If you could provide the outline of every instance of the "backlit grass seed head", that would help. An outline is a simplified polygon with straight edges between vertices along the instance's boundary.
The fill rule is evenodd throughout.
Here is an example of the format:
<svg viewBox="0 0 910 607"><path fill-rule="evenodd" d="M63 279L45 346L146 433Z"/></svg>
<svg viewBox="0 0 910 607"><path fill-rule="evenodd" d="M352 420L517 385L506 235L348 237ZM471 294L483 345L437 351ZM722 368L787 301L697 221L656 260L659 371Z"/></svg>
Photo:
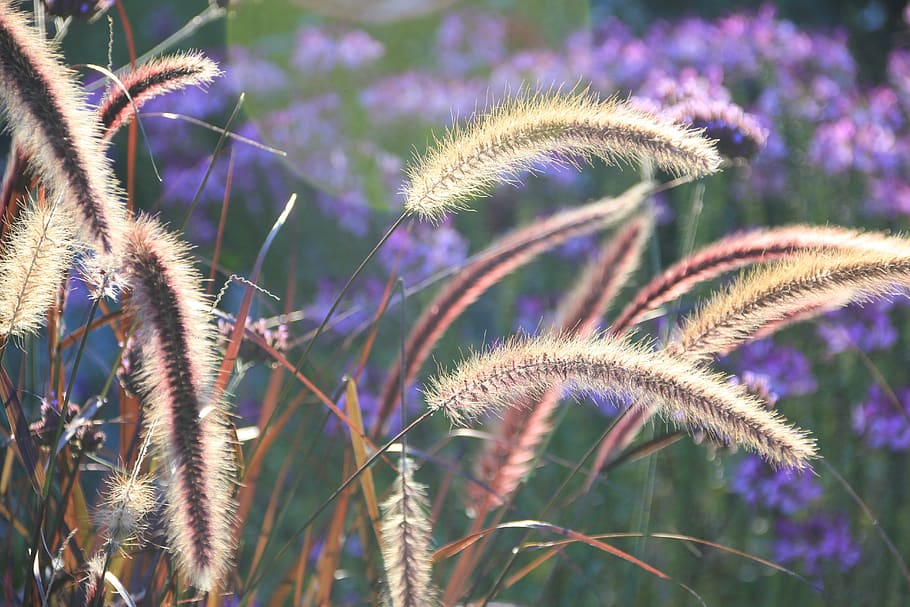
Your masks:
<svg viewBox="0 0 910 607"><path fill-rule="evenodd" d="M792 225L775 228L749 230L732 234L709 245L669 267L645 286L617 317L610 329L613 335L622 335L652 310L687 293L697 285L749 264L774 262L803 254L808 250L827 251L867 251L877 254L898 255L910 253L907 240L896 236L828 226Z"/></svg>
<svg viewBox="0 0 910 607"><path fill-rule="evenodd" d="M551 336L513 340L504 346L466 360L453 372L433 379L426 390L426 399L431 410L442 410L456 425L489 411L500 411L524 401L527 395L542 394L552 387L567 385L577 390L609 394L621 392L640 396L639 401L659 403L664 417L687 426L703 428L713 436L724 437L757 452L775 465L803 468L815 455L814 441L767 409L740 386L728 383L725 377L710 373L680 358L646 350L615 338L572 338Z"/></svg>
<svg viewBox="0 0 910 607"><path fill-rule="evenodd" d="M853 301L861 301L896 293L899 287L910 287L910 253L877 253L873 251L810 251L786 261L747 274L714 298L683 324L675 342L669 346L691 358L706 358L719 353L725 353L756 336L769 326L781 329L785 321L795 322Z"/></svg>
<svg viewBox="0 0 910 607"><path fill-rule="evenodd" d="M388 586L387 604L393 607L422 607L435 605L437 594L431 579L431 566L432 562L431 539L432 529L428 516L427 487L413 479L413 462L403 457L400 466L400 473L395 482L394 490L382 506L382 551Z"/></svg>
<svg viewBox="0 0 910 607"><path fill-rule="evenodd" d="M540 255L571 239L617 224L640 206L653 185L646 182L637 184L618 196L606 198L535 221L502 237L478 254L441 289L417 320L407 338L405 349L408 354L404 376L405 384L410 385L440 338L457 318L486 291L512 272L534 260ZM399 399L402 363L400 358L389 373L380 393L378 424L380 428L384 426Z"/></svg>
<svg viewBox="0 0 910 607"><path fill-rule="evenodd" d="M97 117L86 106L83 93L77 86L73 73L62 65L59 58L48 42L29 24L24 13L14 9L11 0L0 0L0 103L5 111L8 129L52 194L61 194L64 204L72 210L82 228L83 235L100 254L117 253L125 220L125 209L100 139Z"/></svg>
<svg viewBox="0 0 910 607"><path fill-rule="evenodd" d="M96 514L96 522L106 531L107 539L115 548L141 538L148 525L147 517L156 504L155 489L151 479L140 475L117 473L107 479L103 494L103 501Z"/></svg>
<svg viewBox="0 0 910 607"><path fill-rule="evenodd" d="M220 73L216 63L197 52L190 52L156 58L140 66L123 76L120 83L112 83L109 90L98 107L98 115L103 126L105 140L111 138L120 128L133 120L136 110L141 108L146 102L160 95L191 86L202 86L210 84Z"/></svg>
<svg viewBox="0 0 910 607"><path fill-rule="evenodd" d="M147 427L152 428L152 443L164 459L168 485L166 503L169 543L179 567L199 590L209 590L218 584L227 569L232 551L232 503L231 490L233 459L225 411L220 402L212 402L212 387L216 368L214 358L215 330L208 312L210 305L198 287L202 280L188 260L186 246L152 220L142 218L136 221L127 234L123 266L132 288L131 303L140 321L143 336L141 385L147 396L144 403Z"/></svg>
<svg viewBox="0 0 910 607"><path fill-rule="evenodd" d="M580 160L599 158L608 163L649 158L663 168L675 173L700 176L717 171L721 160L713 144L698 132L671 123L614 99L602 101L587 93L541 93L507 100L467 125L450 130L425 157L409 168L404 192L406 212L438 222L447 212L456 211L467 201L488 191L495 185L546 162L576 163Z"/></svg>
<svg viewBox="0 0 910 607"><path fill-rule="evenodd" d="M71 215L62 205L38 204L30 200L12 225L3 245L3 250L0 256L0 335L21 335L33 332L43 325L47 312L54 302L58 288L70 267L76 250Z"/></svg>

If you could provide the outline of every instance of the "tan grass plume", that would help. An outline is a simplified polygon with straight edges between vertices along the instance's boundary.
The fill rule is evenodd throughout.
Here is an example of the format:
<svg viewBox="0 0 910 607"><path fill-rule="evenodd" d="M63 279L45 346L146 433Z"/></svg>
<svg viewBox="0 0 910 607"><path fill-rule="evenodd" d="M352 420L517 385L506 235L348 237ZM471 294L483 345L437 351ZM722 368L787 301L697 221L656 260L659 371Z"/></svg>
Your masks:
<svg viewBox="0 0 910 607"><path fill-rule="evenodd" d="M72 215L61 205L41 204L31 199L15 220L4 240L3 251L0 257L0 335L20 335L35 331L43 324L47 312L55 300L58 288L70 267L76 250Z"/></svg>
<svg viewBox="0 0 910 607"><path fill-rule="evenodd" d="M432 553L431 548L431 526L428 516L428 505L425 486L413 479L413 464L408 458L401 458L399 474L392 493L382 505L382 553L388 584L388 604L394 607L427 607L437 604L437 593L431 578Z"/></svg>
<svg viewBox="0 0 910 607"><path fill-rule="evenodd" d="M455 371L434 378L426 388L427 403L432 410L442 410L457 425L488 411L501 411L518 403L528 394L541 394L552 387L566 384L575 389L609 394L617 392L632 394L660 404L664 417L685 426L702 428L712 436L726 438L755 451L775 465L802 468L815 456L814 442L802 431L792 427L739 386L728 383L725 377L707 371L679 358L648 350L619 339L606 337L580 338L550 335L528 339L515 339L503 346L464 361Z"/></svg>
<svg viewBox="0 0 910 607"><path fill-rule="evenodd" d="M683 324L675 341L668 347L675 352L683 352L688 358L697 359L728 352L736 346L754 338L756 334L773 324L780 328L787 319L802 320L814 311L820 312L830 308L818 304L826 299L833 305L843 306L850 302L884 296L897 292L898 288L910 286L910 255L904 254L867 251L810 251L791 259L747 274L711 300Z"/></svg>
<svg viewBox="0 0 910 607"><path fill-rule="evenodd" d="M663 168L675 173L699 176L715 172L721 164L721 158L710 141L701 136L700 132L670 123L615 99L601 100L587 92L565 94L557 92L524 95L506 100L482 116L474 119L465 126L452 128L426 156L408 169L408 180L404 189L406 212L436 221L492 187L544 162L575 163L597 157L610 164L619 160L631 161L648 158Z"/></svg>

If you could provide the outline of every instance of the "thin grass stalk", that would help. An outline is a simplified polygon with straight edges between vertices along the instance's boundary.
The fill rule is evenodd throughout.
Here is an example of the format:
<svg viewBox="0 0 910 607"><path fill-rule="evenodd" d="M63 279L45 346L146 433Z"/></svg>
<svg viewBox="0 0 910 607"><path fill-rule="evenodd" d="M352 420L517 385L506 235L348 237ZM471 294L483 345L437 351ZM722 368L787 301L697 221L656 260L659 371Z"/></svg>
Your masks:
<svg viewBox="0 0 910 607"><path fill-rule="evenodd" d="M534 260L538 256L571 239L614 225L638 206L652 187L650 183L640 183L615 198L608 198L540 220L503 237L478 255L447 284L426 308L408 334L405 349L408 355L403 374L406 386L411 384L438 341L455 320L486 291L510 273ZM383 433L391 415L400 401L401 383L401 358L388 373L380 394L377 417L373 430L375 436Z"/></svg>

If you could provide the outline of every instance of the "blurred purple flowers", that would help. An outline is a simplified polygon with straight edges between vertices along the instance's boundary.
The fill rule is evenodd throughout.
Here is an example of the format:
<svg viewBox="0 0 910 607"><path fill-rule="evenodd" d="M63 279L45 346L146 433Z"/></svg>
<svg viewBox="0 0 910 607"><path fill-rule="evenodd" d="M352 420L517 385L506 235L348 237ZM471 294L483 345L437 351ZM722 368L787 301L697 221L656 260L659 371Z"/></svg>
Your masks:
<svg viewBox="0 0 910 607"><path fill-rule="evenodd" d="M863 438L868 446L875 449L887 449L893 451L910 451L910 388L901 389L894 397L885 393L879 385L872 385L868 392L867 399L853 410L852 419L853 430Z"/></svg>
<svg viewBox="0 0 910 607"><path fill-rule="evenodd" d="M814 515L804 520L796 521L785 519L779 520L776 527L777 539L775 546L775 559L785 564L798 564L810 575L820 575L828 565L835 567L841 572L849 570L860 561L861 555L859 547L853 538L846 517L841 515Z"/></svg>

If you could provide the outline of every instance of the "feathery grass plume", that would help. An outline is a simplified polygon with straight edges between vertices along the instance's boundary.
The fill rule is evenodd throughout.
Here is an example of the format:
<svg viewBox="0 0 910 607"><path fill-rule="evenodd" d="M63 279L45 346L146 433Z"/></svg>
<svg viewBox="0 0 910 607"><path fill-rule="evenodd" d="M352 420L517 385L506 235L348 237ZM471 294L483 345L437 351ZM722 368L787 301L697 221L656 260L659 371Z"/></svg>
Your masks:
<svg viewBox="0 0 910 607"><path fill-rule="evenodd" d="M551 417L561 398L560 389L551 389L538 399L529 399L527 403L509 408L493 431L493 439L486 442L475 466L476 476L490 487L490 491L476 484L469 484L468 492L475 505L486 501L499 506L512 493L527 474L541 442L552 430ZM593 334L604 311L638 265L644 245L651 233L652 219L650 213L633 218L611 239L598 257L584 270L575 287L563 301L557 313L555 331L585 337Z"/></svg>
<svg viewBox="0 0 910 607"><path fill-rule="evenodd" d="M216 63L198 52L187 52L156 58L130 71L121 78L122 86L114 82L98 107L98 114L103 127L103 137L108 140L123 126L131 122L135 115L135 111L148 101L160 95L191 86L204 86L209 84L221 73Z"/></svg>
<svg viewBox="0 0 910 607"><path fill-rule="evenodd" d="M144 414L153 444L164 458L168 482L166 505L169 542L180 568L199 590L211 590L226 572L232 550L232 455L226 415L222 402L212 402L212 387L216 369L214 356L215 330L210 318L208 302L198 288L202 278L189 263L186 246L152 220L140 217L130 228L126 236L123 268L133 290L130 302L142 324L143 347L141 384L147 395Z"/></svg>
<svg viewBox="0 0 910 607"><path fill-rule="evenodd" d="M614 99L603 101L588 92L565 94L557 92L527 95L506 100L466 126L451 129L426 156L407 169L408 181L404 189L406 212L434 221L440 220L446 213L458 210L468 200L487 191L497 184L544 162L577 163L578 159L600 158L608 163L649 158L663 168L679 174L702 176L718 171L721 160L712 143L696 131L671 123Z"/></svg>
<svg viewBox="0 0 910 607"><path fill-rule="evenodd" d="M107 541L113 548L118 548L138 539L146 531L148 524L147 517L155 505L155 490L151 478L138 474L113 473L106 481L101 505L96 514L96 523L106 531Z"/></svg>
<svg viewBox="0 0 910 607"><path fill-rule="evenodd" d="M405 384L410 385L439 339L464 310L504 277L518 268L531 262L539 255L569 240L613 225L638 207L653 185L643 181L615 198L607 198L536 221L501 238L475 257L440 291L418 319L406 340L405 349L408 355L404 374ZM382 432L399 399L401 387L401 359L388 374L380 394L376 428Z"/></svg>
<svg viewBox="0 0 910 607"><path fill-rule="evenodd" d="M71 214L61 205L43 204L30 199L11 227L3 245L3 251L0 255L0 335L22 335L36 330L43 324L47 312L54 302L58 288L70 267L75 251L74 234Z"/></svg>
<svg viewBox="0 0 910 607"><path fill-rule="evenodd" d="M76 85L73 73L62 65L56 53L39 32L29 25L25 14L12 8L12 0L0 0L0 103L4 107L8 124L16 143L24 152L52 193L61 195L65 204L73 209L83 229L84 236L100 254L117 253L125 220L125 209L100 139L97 118L86 106L83 94Z"/></svg>
<svg viewBox="0 0 910 607"><path fill-rule="evenodd" d="M647 350L619 338L547 336L528 339L516 339L499 348L466 360L453 372L435 377L426 387L426 400L431 410L441 410L457 425L488 411L501 411L520 403L527 394L541 394L550 388L566 385L578 390L609 394L618 392L634 394L642 399L658 402L665 417L679 424L702 428L713 437L723 437L755 451L774 465L802 468L815 456L814 442L801 431L788 424L776 413L768 410L740 386L731 384L723 376L706 371L681 358Z"/></svg>
<svg viewBox="0 0 910 607"><path fill-rule="evenodd" d="M910 254L878 253L867 251L811 251L794 258L748 274L717 295L683 324L675 342L667 347L692 359L704 359L718 353L724 353L749 340L768 325L791 319L804 319L807 311L819 310L819 302L827 297L834 305L874 298L897 292L897 287L910 287Z"/></svg>
<svg viewBox="0 0 910 607"><path fill-rule="evenodd" d="M382 551L388 586L388 604L394 607L423 607L437 604L437 594L431 579L432 554L431 549L431 526L427 513L429 508L426 496L426 486L413 480L413 464L407 457L400 460L400 469L393 492L382 505Z"/></svg>
<svg viewBox="0 0 910 607"><path fill-rule="evenodd" d="M907 250L908 241L897 237L842 228L801 225L794 225L777 228L749 230L732 234L711 244L671 266L641 289L633 301L624 308L608 331L614 335L622 335L638 322L650 311L689 292L694 286L746 265L762 262L772 262L796 255L808 249L849 251L853 250L883 253L897 253Z"/></svg>

